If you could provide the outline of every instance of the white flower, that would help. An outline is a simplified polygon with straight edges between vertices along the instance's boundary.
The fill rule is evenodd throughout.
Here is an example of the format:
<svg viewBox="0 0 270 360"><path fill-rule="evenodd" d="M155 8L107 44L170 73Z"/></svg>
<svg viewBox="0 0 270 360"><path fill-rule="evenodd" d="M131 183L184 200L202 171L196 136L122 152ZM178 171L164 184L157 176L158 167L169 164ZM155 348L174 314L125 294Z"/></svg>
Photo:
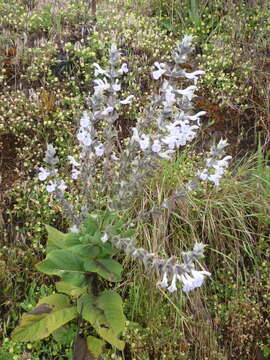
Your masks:
<svg viewBox="0 0 270 360"><path fill-rule="evenodd" d="M80 142L82 146L83 145L86 146L86 147L91 145L92 144L92 140L90 134L86 131L81 128L80 127L78 134L77 133L77 138Z"/></svg>
<svg viewBox="0 0 270 360"><path fill-rule="evenodd" d="M131 104L131 99L135 97L133 95L129 95L125 100L120 101L120 103L126 105L127 104Z"/></svg>
<svg viewBox="0 0 270 360"><path fill-rule="evenodd" d="M64 181L62 179L59 184L57 186L58 189L63 192L67 187Z"/></svg>
<svg viewBox="0 0 270 360"><path fill-rule="evenodd" d="M193 278L194 278L193 283L194 288L201 287L204 282L205 278L205 276L211 276L211 273L206 271L203 271L191 270L191 274Z"/></svg>
<svg viewBox="0 0 270 360"><path fill-rule="evenodd" d="M185 35L181 43L182 46L188 48L186 47L190 47L192 44L192 39L193 39L192 35Z"/></svg>
<svg viewBox="0 0 270 360"><path fill-rule="evenodd" d="M156 139L153 144L151 148L153 152L158 153L161 151L161 144L159 140L157 139Z"/></svg>
<svg viewBox="0 0 270 360"><path fill-rule="evenodd" d="M101 115L106 116L110 114L110 113L114 111L114 107L110 106L108 107L103 111L102 111Z"/></svg>
<svg viewBox="0 0 270 360"><path fill-rule="evenodd" d="M99 94L110 88L110 84L108 82L106 78L103 78L103 80L101 79L96 79L95 78L94 83L98 85L96 86L94 86L94 90L96 94Z"/></svg>
<svg viewBox="0 0 270 360"><path fill-rule="evenodd" d="M224 171L222 168L218 168L216 172L217 173L212 174L208 176L208 180L212 182L217 186L219 185L220 179L221 179L224 172Z"/></svg>
<svg viewBox="0 0 270 360"><path fill-rule="evenodd" d="M113 90L116 92L120 91L121 89L121 84L118 84L119 80L117 78L116 82L112 85Z"/></svg>
<svg viewBox="0 0 270 360"><path fill-rule="evenodd" d="M99 65L100 64L94 63L93 64L96 68L94 74L95 78L96 77L100 74L103 75L107 75L107 71L102 69Z"/></svg>
<svg viewBox="0 0 270 360"><path fill-rule="evenodd" d="M152 72L153 78L156 80L158 80L162 75L166 73L167 70L163 68L166 66L164 63L155 62L154 65L159 69L157 70Z"/></svg>
<svg viewBox="0 0 270 360"><path fill-rule="evenodd" d="M211 273L210 273L206 271L202 271L192 270L191 272L192 276L188 275L187 273L178 277L183 283L184 284L183 289L184 292L188 292L195 289L196 288L201 287L205 279L205 276L211 276Z"/></svg>
<svg viewBox="0 0 270 360"><path fill-rule="evenodd" d="M163 288L167 288L168 286L168 281L167 272L164 272L163 278L162 281L157 284L159 286Z"/></svg>
<svg viewBox="0 0 270 360"><path fill-rule="evenodd" d="M71 172L71 178L75 180L78 178L81 172L81 171L75 168L73 168Z"/></svg>
<svg viewBox="0 0 270 360"><path fill-rule="evenodd" d="M170 286L169 288L168 286L168 291L172 293L173 292L177 291L176 282L177 278L177 274L174 274L173 277L172 282Z"/></svg>
<svg viewBox="0 0 270 360"><path fill-rule="evenodd" d="M140 147L142 151L146 150L149 146L150 144L150 140L148 135L142 134L141 137L139 136L138 129L135 127L132 128L133 132L132 140L134 140L139 143Z"/></svg>
<svg viewBox="0 0 270 360"><path fill-rule="evenodd" d="M79 232L79 229L77 225L72 225L69 230L70 232L77 233Z"/></svg>
<svg viewBox="0 0 270 360"><path fill-rule="evenodd" d="M52 182L54 181L49 181L49 182L46 187L47 191L50 193L56 190L56 185L57 187L56 183Z"/></svg>
<svg viewBox="0 0 270 360"><path fill-rule="evenodd" d="M217 161L217 165L212 166L215 168L216 168L215 166L219 167L223 167L227 168L229 166L228 161L233 157L231 156L226 156L222 159Z"/></svg>
<svg viewBox="0 0 270 360"><path fill-rule="evenodd" d="M78 167L81 165L75 160L73 156L69 156L67 157L69 161L73 166Z"/></svg>
<svg viewBox="0 0 270 360"><path fill-rule="evenodd" d="M111 155L111 159L114 161L118 161L120 159L115 155L114 151Z"/></svg>
<svg viewBox="0 0 270 360"><path fill-rule="evenodd" d="M195 85L196 84L198 80L198 76L201 75L205 74L205 72L201 70L198 70L190 73L187 73L185 70L184 73L185 77L189 79L190 80L194 80Z"/></svg>
<svg viewBox="0 0 270 360"><path fill-rule="evenodd" d="M199 178L203 181L206 181L208 178L208 173L206 169L202 170L204 171L198 173Z"/></svg>
<svg viewBox="0 0 270 360"><path fill-rule="evenodd" d="M123 63L121 67L118 71L118 72L121 76L123 73L127 73L129 71L126 63Z"/></svg>
<svg viewBox="0 0 270 360"><path fill-rule="evenodd" d="M176 102L176 98L175 96L173 87L170 85L169 85L168 81L164 81L163 88L165 91L165 101L162 103L166 106L171 106Z"/></svg>
<svg viewBox="0 0 270 360"><path fill-rule="evenodd" d="M38 173L38 177L40 181L42 181L46 180L49 175L50 177L50 172L49 170L42 167L40 167L39 170L40 172Z"/></svg>
<svg viewBox="0 0 270 360"><path fill-rule="evenodd" d="M167 150L164 152L159 152L159 153L158 155L162 158L168 160L169 160L172 158L168 155L174 153L174 150Z"/></svg>
<svg viewBox="0 0 270 360"><path fill-rule="evenodd" d="M202 116L206 114L206 112L205 111L201 111L196 114L194 115L188 115L187 118L192 121L197 121L198 126L199 124L200 116Z"/></svg>
<svg viewBox="0 0 270 360"><path fill-rule="evenodd" d="M95 147L95 154L99 157L103 156L104 152L104 148L103 144L99 144L99 145Z"/></svg>
<svg viewBox="0 0 270 360"><path fill-rule="evenodd" d="M105 232L103 236L102 235L101 240L103 243L107 242L107 241L109 238L108 234Z"/></svg>
<svg viewBox="0 0 270 360"><path fill-rule="evenodd" d="M139 141L140 147L142 151L146 150L149 146L150 143L149 136L148 136L144 134L142 134L141 139Z"/></svg>
<svg viewBox="0 0 270 360"><path fill-rule="evenodd" d="M193 281L194 280L191 276L186 273L186 274L180 276L180 278L178 275L178 279L182 281L184 286L183 286L182 290L185 292L188 292L195 289Z"/></svg>
<svg viewBox="0 0 270 360"><path fill-rule="evenodd" d="M192 85L183 90L176 90L177 93L182 95L188 98L189 101L191 101L194 96L194 91L198 89L197 88L195 85Z"/></svg>
<svg viewBox="0 0 270 360"><path fill-rule="evenodd" d="M80 126L84 128L88 128L90 124L90 119L88 114L86 110L85 112L84 110L82 118L80 120Z"/></svg>
<svg viewBox="0 0 270 360"><path fill-rule="evenodd" d="M162 143L163 142L168 145L168 146L170 150L174 149L177 137L176 139L176 136L172 135L169 135L165 137L162 139Z"/></svg>

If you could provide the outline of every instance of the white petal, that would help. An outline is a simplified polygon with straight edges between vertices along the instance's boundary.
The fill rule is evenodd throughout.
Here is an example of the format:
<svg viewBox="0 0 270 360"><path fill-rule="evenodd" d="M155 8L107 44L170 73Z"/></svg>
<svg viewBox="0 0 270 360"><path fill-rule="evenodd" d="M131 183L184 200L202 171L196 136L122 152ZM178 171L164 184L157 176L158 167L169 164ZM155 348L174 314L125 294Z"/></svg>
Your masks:
<svg viewBox="0 0 270 360"><path fill-rule="evenodd" d="M161 282L160 282L157 284L163 288L167 288L168 286L168 281L167 272L164 272L163 278Z"/></svg>
<svg viewBox="0 0 270 360"><path fill-rule="evenodd" d="M49 170L42 167L39 168L40 171L38 175L39 180L42 181L46 180L49 175L50 177L50 172Z"/></svg>
<svg viewBox="0 0 270 360"><path fill-rule="evenodd" d="M101 237L101 241L104 243L107 242L107 241L109 238L108 234L106 233Z"/></svg>
<svg viewBox="0 0 270 360"><path fill-rule="evenodd" d="M131 99L135 97L133 95L129 95L125 100L120 101L120 103L125 105L126 104L131 104Z"/></svg>
<svg viewBox="0 0 270 360"><path fill-rule="evenodd" d="M55 183L51 181L47 184L46 188L49 193L50 193L56 190L56 183Z"/></svg>

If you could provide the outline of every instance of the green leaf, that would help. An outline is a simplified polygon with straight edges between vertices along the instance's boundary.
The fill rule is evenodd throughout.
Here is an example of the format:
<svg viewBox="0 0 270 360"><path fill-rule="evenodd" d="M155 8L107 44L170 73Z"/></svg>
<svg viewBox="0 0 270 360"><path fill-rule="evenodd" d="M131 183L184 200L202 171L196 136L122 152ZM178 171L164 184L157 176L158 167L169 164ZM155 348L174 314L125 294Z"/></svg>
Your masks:
<svg viewBox="0 0 270 360"><path fill-rule="evenodd" d="M90 233L88 234L93 235L98 229L97 216L93 214L91 214L91 215L87 217L84 223L85 228L87 229L87 233Z"/></svg>
<svg viewBox="0 0 270 360"><path fill-rule="evenodd" d="M75 332L74 328L70 327L62 326L54 331L52 334L53 337L55 341L62 345L66 345L71 344L74 338Z"/></svg>
<svg viewBox="0 0 270 360"><path fill-rule="evenodd" d="M83 244L74 246L68 248L68 250L80 256L81 258L86 259L90 259L98 257L101 253L101 247L96 245L88 244Z"/></svg>
<svg viewBox="0 0 270 360"><path fill-rule="evenodd" d="M36 265L37 269L42 272L49 275L56 275L61 276L64 271L75 272L84 272L83 260L78 256L70 251L64 250L54 250L47 255L46 259Z"/></svg>
<svg viewBox="0 0 270 360"><path fill-rule="evenodd" d="M77 297L81 295L87 291L87 286L82 287L76 286L70 283L62 281L60 281L56 283L56 288L58 292L64 293L71 296Z"/></svg>
<svg viewBox="0 0 270 360"><path fill-rule="evenodd" d="M123 306L121 297L115 292L111 290L105 290L98 298L97 303L98 307L102 309L104 312L107 323L116 335L120 333L124 330L125 326L125 319L126 321L123 311Z"/></svg>
<svg viewBox="0 0 270 360"><path fill-rule="evenodd" d="M118 282L121 281L121 274L123 269L121 265L117 262L111 259L94 259L96 260L89 261L84 263L84 267L86 271L93 272L97 273L98 274L107 280L114 282Z"/></svg>
<svg viewBox="0 0 270 360"><path fill-rule="evenodd" d="M47 254L53 250L56 250L65 248L65 242L67 238L68 234L65 234L61 232L53 227L49 225L45 225L46 229L48 233L47 250Z"/></svg>
<svg viewBox="0 0 270 360"><path fill-rule="evenodd" d="M123 341L119 340L117 336L112 330L113 329L108 329L104 327L101 327L97 329L96 330L100 337L101 337L108 342L113 346L122 351L124 348L125 344Z"/></svg>
<svg viewBox="0 0 270 360"><path fill-rule="evenodd" d="M22 316L19 326L16 327L12 334L12 340L17 342L22 341L36 341L44 338L50 335L54 331L58 328L62 326L73 319L78 315L76 307L71 307L53 311L53 306L51 305L41 304L34 312L24 313Z"/></svg>
<svg viewBox="0 0 270 360"><path fill-rule="evenodd" d="M96 297L91 294L83 294L78 300L77 305L77 309L78 313L82 315L83 319L87 321L93 326L97 326L98 327L103 317L105 322L105 319L103 315L101 310L96 306Z"/></svg>
<svg viewBox="0 0 270 360"><path fill-rule="evenodd" d="M87 339L87 346L89 351L97 358L101 355L103 347L104 347L105 343L104 341L93 336L88 336Z"/></svg>
<svg viewBox="0 0 270 360"><path fill-rule="evenodd" d="M87 284L87 279L85 275L78 272L69 272L65 271L67 272L63 272L62 276L61 276L63 281L77 287L85 287Z"/></svg>
<svg viewBox="0 0 270 360"><path fill-rule="evenodd" d="M42 297L39 301L37 305L37 307L43 304L50 305L54 306L53 307L53 310L57 310L68 307L70 306L70 302L68 296L61 294L54 294L46 297Z"/></svg>

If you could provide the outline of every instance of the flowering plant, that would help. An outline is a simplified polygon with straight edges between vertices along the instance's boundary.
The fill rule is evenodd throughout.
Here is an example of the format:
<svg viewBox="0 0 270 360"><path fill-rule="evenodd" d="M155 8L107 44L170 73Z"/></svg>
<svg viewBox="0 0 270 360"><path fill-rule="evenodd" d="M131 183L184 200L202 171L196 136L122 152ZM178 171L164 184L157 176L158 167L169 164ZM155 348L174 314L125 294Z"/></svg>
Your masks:
<svg viewBox="0 0 270 360"><path fill-rule="evenodd" d="M79 122L79 128L76 135L80 148L79 158L68 156L68 161L71 167L71 179L81 187L80 209L76 209L66 198L68 186L59 176L58 164L59 160L52 144L48 145L44 160L48 166L39 168L38 177L40 181L47 181L46 188L60 203L71 225L69 234L64 234L47 225L48 234L47 257L35 267L46 274L59 276L62 280L56 283L56 288L60 293L41 299L35 311L23 315L21 323L14 331L12 339L28 341L40 339L47 336L76 317L82 318L91 324L97 336L88 336L87 341L88 349L94 356L99 356L106 341L122 351L124 344L119 337L124 328L125 319L122 308L122 301L118 294L111 290L100 291L97 276L113 282L121 281L122 265L112 258L121 250L128 256L139 261L150 271L155 271L160 277L158 285L172 293L176 291L178 281L186 293L201 286L211 274L205 270L197 270L195 266L203 255L205 245L197 242L191 251L182 253L183 263L178 263L176 256L165 259L142 248L136 248L135 233L120 214L120 209L125 209L141 190L149 177L158 167L161 161L172 159L176 151L194 139L200 127L200 118L205 114L204 110L194 114L191 100L195 95L197 79L205 73L200 70L189 73L182 67L193 50L191 36L185 36L172 54L172 66L162 63L155 62L152 77L157 81L163 77L160 92L149 108L147 117L140 118L132 129L132 135L123 143L118 139L116 124L119 116L118 109L131 103L134 96L130 95L124 99L118 98L121 87L119 77L128 72L127 63L120 65L120 53L113 44L109 54L110 68L105 70L94 62L94 94L87 100L91 111L85 111ZM187 192L196 189L202 181L210 181L217 187L230 158L223 152L228 143L221 139L217 146L212 148L204 169L200 170L194 178L181 189L176 189L171 198L164 201L161 207L172 209L175 205L175 199L186 197ZM179 79L194 83L184 88L178 89ZM71 302L66 295L72 296Z"/></svg>

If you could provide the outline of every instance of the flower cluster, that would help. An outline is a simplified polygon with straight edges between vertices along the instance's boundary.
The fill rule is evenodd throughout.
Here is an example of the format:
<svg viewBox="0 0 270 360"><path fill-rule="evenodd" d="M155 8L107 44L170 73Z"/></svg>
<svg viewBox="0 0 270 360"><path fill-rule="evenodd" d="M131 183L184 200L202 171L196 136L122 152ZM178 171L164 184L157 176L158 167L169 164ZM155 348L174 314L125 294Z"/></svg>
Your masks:
<svg viewBox="0 0 270 360"><path fill-rule="evenodd" d="M160 287L165 288L171 293L177 291L177 281L182 284L182 290L187 293L188 292L202 286L206 276L211 276L211 273L204 270L201 271L195 270L194 261L198 261L203 255L205 245L201 243L196 243L192 251L188 252L182 254L184 262L181 264L177 264L175 256L168 259L163 259L154 253L150 253L142 248L136 248L132 240L127 238L121 238L118 236L113 236L111 240L114 246L124 251L129 256L140 261L144 265L147 270L153 270L162 276L162 280L156 284ZM110 237L106 232L106 242Z"/></svg>
<svg viewBox="0 0 270 360"><path fill-rule="evenodd" d="M198 173L199 179L205 181L207 180L214 183L215 186L218 186L222 177L224 173L224 169L228 167L228 161L233 157L226 155L228 156L223 156L225 155L224 148L229 145L228 144L226 140L221 139L217 145L218 146L212 147L210 154L210 157L206 159L206 166L202 171Z"/></svg>
<svg viewBox="0 0 270 360"><path fill-rule="evenodd" d="M177 148L184 146L195 138L200 125L200 117L206 114L203 110L194 115L190 113L192 106L191 100L195 97L194 93L197 89L197 85L190 85L185 88L179 90L177 80L181 78L185 80L192 81L196 84L199 76L204 74L204 71L198 70L188 74L180 65L187 60L187 55L193 51L191 44L192 36L185 36L183 40L173 52L173 56L174 63L172 67L164 63L155 62L154 65L158 69L152 72L153 79L157 80L164 76L166 77L163 82L161 88L161 95L156 99L152 113L152 118L156 119L158 131L154 136L142 132L138 126L133 128L133 135L132 139L138 143L141 151L155 154L162 158L170 159L170 155L174 153Z"/></svg>

